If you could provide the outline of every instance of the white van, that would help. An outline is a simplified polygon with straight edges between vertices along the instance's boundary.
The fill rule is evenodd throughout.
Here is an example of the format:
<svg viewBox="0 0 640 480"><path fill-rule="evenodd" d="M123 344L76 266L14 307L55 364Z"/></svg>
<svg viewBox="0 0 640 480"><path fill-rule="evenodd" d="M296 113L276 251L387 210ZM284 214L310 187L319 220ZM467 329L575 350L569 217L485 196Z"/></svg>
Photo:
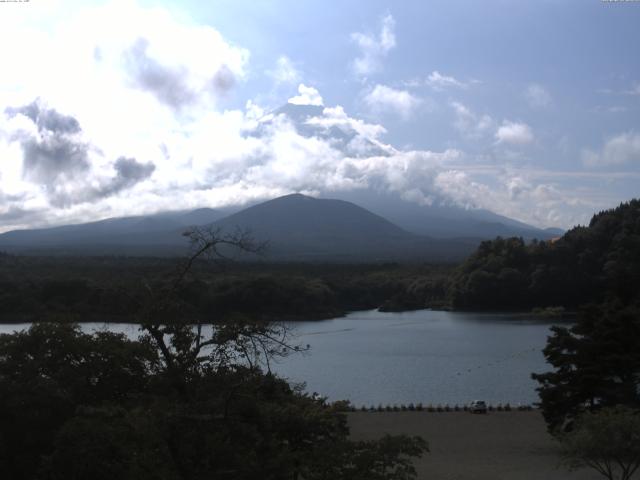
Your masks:
<svg viewBox="0 0 640 480"><path fill-rule="evenodd" d="M469 405L469 411L472 413L487 413L487 406L485 402L486 401L478 400L473 400Z"/></svg>

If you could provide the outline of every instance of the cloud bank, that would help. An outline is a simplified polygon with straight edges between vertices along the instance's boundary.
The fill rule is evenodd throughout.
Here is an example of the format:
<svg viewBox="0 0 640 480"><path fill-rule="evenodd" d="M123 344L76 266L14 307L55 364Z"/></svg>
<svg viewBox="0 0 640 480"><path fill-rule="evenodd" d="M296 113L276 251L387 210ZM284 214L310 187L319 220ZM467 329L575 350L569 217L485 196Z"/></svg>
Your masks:
<svg viewBox="0 0 640 480"><path fill-rule="evenodd" d="M343 106L324 100L316 84L305 83L289 57L279 56L274 70L266 73L292 94L287 104L273 112L252 100L243 108L221 108L223 100L237 91L249 75L250 52L224 38L217 30L176 17L164 8L143 8L131 3L116 2L81 10L48 31L0 24L0 41L24 44L30 62L0 49L0 61L4 66L0 94L0 230L94 220L101 218L207 206L214 207L270 198L295 191L330 196L343 191L372 190L391 192L410 202L481 207L542 225L565 224L575 221L574 212L561 209L569 195L554 184L479 159L452 144L439 149L396 148L385 141L386 127L349 114ZM526 145L535 139L528 124L506 121L498 127L490 115L476 113L461 102L451 102L455 126L467 139L490 138L493 133L499 145ZM396 84L377 83L367 87L361 100L369 111L410 120L424 101ZM394 18L383 16L378 34L352 34L361 53L352 66L360 77L380 71L384 57L395 47ZM435 71L428 76L433 88L464 89L463 82ZM603 147L597 158L613 158L614 147Z"/></svg>

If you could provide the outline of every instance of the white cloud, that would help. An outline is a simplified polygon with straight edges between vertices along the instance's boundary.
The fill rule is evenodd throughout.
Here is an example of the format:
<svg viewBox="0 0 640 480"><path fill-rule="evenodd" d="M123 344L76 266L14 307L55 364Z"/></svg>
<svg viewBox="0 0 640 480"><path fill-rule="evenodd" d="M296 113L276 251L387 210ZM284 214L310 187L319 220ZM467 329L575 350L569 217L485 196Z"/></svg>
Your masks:
<svg viewBox="0 0 640 480"><path fill-rule="evenodd" d="M640 164L640 134L633 132L628 132L614 136L607 140L600 151L586 150L583 151L583 163L587 166L593 167L600 166L608 166L621 165L635 162Z"/></svg>
<svg viewBox="0 0 640 480"><path fill-rule="evenodd" d="M349 117L342 106L324 108L322 117L313 117L305 123L318 126L328 129L335 126L340 127L347 127L352 129L360 135L372 139L377 139L388 131L381 125L366 123L362 120Z"/></svg>
<svg viewBox="0 0 640 480"><path fill-rule="evenodd" d="M267 72L269 76L271 76L277 84L294 84L299 83L301 79L301 75L289 57L282 55L277 59L275 68Z"/></svg>
<svg viewBox="0 0 640 480"><path fill-rule="evenodd" d="M450 104L453 109L455 114L454 127L464 135L469 138L476 139L485 135L493 128L494 122L492 118L487 114L481 115L477 115L462 103L455 101Z"/></svg>
<svg viewBox="0 0 640 480"><path fill-rule="evenodd" d="M421 100L407 91L395 89L387 86L378 84L364 96L364 101L371 111L379 113L385 112L389 112L397 114L406 119L410 117L411 115L420 104Z"/></svg>
<svg viewBox="0 0 640 480"><path fill-rule="evenodd" d="M534 140L534 136L532 130L527 124L519 122L513 122L505 120L495 133L495 137L498 144L507 144L522 145L530 143Z"/></svg>
<svg viewBox="0 0 640 480"><path fill-rule="evenodd" d="M383 143L385 127L350 117L339 104L324 109L319 90L301 83L290 107L307 105L314 114L298 126L284 115L266 115L259 105L248 102L245 110L220 110L220 99L246 78L249 52L223 38L217 30L174 18L167 9L144 9L132 3L115 2L98 7L83 7L43 30L22 20L8 21L0 17L0 39L3 45L20 44L20 49L0 49L0 62L3 66L0 96L0 230L76 222L158 211L242 203L297 191L330 193L345 190L376 188L397 193L409 201L425 204L440 202L486 208L525 220L562 224L562 202L569 203L571 195L518 173L494 183L495 171L478 173L470 167L475 162L458 149L401 151ZM378 84L367 93L366 104L374 110L395 112L407 119L422 101L405 91ZM362 36L356 40L363 48L363 65L373 66L394 46L392 17L383 20L382 33L369 42ZM477 115L460 103L452 104L457 116L457 128L469 135L485 134L496 127L489 115ZM281 63L283 81L293 82L295 77L285 59ZM39 96L37 115L26 109ZM71 158L59 158L59 151L72 151ZM554 210L558 216L545 220Z"/></svg>
<svg viewBox="0 0 640 480"><path fill-rule="evenodd" d="M493 182L476 176L470 169L460 169L451 168L442 170L436 175L435 183L439 191L447 193L445 198L457 204L471 208L482 208L541 227L569 227L587 222L594 211L603 208L607 204L588 200L593 193L580 190L572 191L554 184L537 181L526 169L511 171L493 171Z"/></svg>
<svg viewBox="0 0 640 480"><path fill-rule="evenodd" d="M450 87L463 88L467 88L467 84L458 80L451 76L442 75L437 71L433 71L427 78L425 82L428 86L434 89L440 91Z"/></svg>
<svg viewBox="0 0 640 480"><path fill-rule="evenodd" d="M631 89L626 92L627 94L631 95L640 96L640 82L636 82Z"/></svg>
<svg viewBox="0 0 640 480"><path fill-rule="evenodd" d="M40 221L58 222L64 220L80 221L107 215L162 208L166 193L180 185L193 185L202 171L188 169L198 162L199 149L210 151L212 144L198 145L195 125L210 117L224 118L206 136L220 150L231 148L245 120L235 121L232 113L214 113L220 99L245 78L249 52L228 42L214 28L179 21L163 8L142 9L133 2L116 1L104 5L80 8L49 22L46 29L41 27L42 19L23 14L11 20L0 18L0 41L4 45L16 42L21 48L0 50L3 75L0 81L0 150L4 158L0 165L0 213L26 211L24 216L13 215L11 225L3 218L2 229L23 227L36 218L34 212L41 212ZM232 126L236 131L228 140L217 133L227 131Z"/></svg>
<svg viewBox="0 0 640 480"><path fill-rule="evenodd" d="M288 101L288 103L296 105L304 105L323 106L323 100L319 93L317 89L312 87L308 87L301 83L298 87L298 95L290 98Z"/></svg>
<svg viewBox="0 0 640 480"><path fill-rule="evenodd" d="M333 192L374 188L396 193L408 201L424 204L443 203L485 208L524 220L546 225L566 225L572 217L563 217L562 205L570 203L571 195L561 192L552 185L536 183L520 174L508 174L497 186L488 180L484 171L477 175L463 152L453 149L442 151L400 151L380 143L379 139L385 132L384 127L350 117L340 105L322 109L321 113L298 124L284 115L259 117L260 109L249 103L246 111L208 112L181 123L179 130L169 128L162 133L163 146L152 159L156 170L145 167L147 160L127 163L142 180L131 188L103 198L71 204L62 209L51 204L36 185L24 180L20 168L2 169L2 180L18 181L13 190L3 189L3 205L0 209L4 229L33 225L43 219L19 213L18 207L32 212L44 212L53 223L89 220L108 216L143 213L159 210L221 205L268 198L296 191L329 195ZM20 131L35 132L34 123L23 115L11 117L4 115L0 123L0 131L8 133ZM21 162L23 154L19 142L5 140L0 142L0 153L4 158ZM115 178L115 182L98 184L120 186L125 179L113 175L114 163L106 160L104 172L89 177L97 180ZM378 148L355 149L352 139L347 147L337 141L336 127L345 133L355 132L355 141ZM65 188L78 192L82 185L66 182ZM8 194L21 199L6 202Z"/></svg>
<svg viewBox="0 0 640 480"><path fill-rule="evenodd" d="M361 52L360 56L354 60L353 65L355 73L362 76L366 76L380 70L382 60L396 44L394 29L395 27L395 21L391 15L388 14L381 19L381 29L378 36L370 34L358 33L352 33L351 38L360 48Z"/></svg>
<svg viewBox="0 0 640 480"><path fill-rule="evenodd" d="M547 108L551 106L553 102L552 98L549 92L542 86L538 84L530 84L527 88L525 92L525 97L530 107L534 109L542 109Z"/></svg>

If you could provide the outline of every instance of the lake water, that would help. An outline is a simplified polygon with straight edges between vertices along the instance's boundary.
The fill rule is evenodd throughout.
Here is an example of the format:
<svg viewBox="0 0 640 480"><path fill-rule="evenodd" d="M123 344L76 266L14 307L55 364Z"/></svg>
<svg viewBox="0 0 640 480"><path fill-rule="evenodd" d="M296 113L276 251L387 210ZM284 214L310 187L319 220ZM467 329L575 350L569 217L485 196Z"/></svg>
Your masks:
<svg viewBox="0 0 640 480"><path fill-rule="evenodd" d="M310 352L291 356L273 365L273 370L294 382L306 381L308 392L317 392L331 400L348 399L358 406L364 405L421 403L426 404L463 404L477 398L493 403L529 404L537 401L536 384L530 377L531 372L543 372L549 369L542 354L552 322L520 314L470 313L421 310L401 313L384 313L376 311L353 312L345 317L321 321L291 322L297 343L311 346ZM107 328L135 337L138 333L137 326L130 324L109 324ZM0 334L29 326L24 324L0 325ZM88 331L104 328L104 324L83 324L83 330Z"/></svg>

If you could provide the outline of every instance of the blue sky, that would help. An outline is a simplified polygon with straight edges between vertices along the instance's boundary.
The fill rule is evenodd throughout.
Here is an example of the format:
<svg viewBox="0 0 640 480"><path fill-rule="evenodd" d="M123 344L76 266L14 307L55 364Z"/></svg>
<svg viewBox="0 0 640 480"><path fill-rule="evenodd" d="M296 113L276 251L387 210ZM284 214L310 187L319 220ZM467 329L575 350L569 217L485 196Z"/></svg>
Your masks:
<svg viewBox="0 0 640 480"><path fill-rule="evenodd" d="M383 190L425 205L443 203L485 208L540 226L568 226L587 222L592 213L639 195L640 175L640 2L564 1L345 1L337 2L232 0L167 2L138 1L72 2L33 0L26 4L0 4L0 60L5 67L0 89L0 230L158 211L252 201L296 191L331 197L347 191ZM295 103L321 103L325 109L311 124L348 130L355 142L347 152L325 135L305 134L295 122L269 114L295 96ZM353 150L365 140L379 146L375 151Z"/></svg>

